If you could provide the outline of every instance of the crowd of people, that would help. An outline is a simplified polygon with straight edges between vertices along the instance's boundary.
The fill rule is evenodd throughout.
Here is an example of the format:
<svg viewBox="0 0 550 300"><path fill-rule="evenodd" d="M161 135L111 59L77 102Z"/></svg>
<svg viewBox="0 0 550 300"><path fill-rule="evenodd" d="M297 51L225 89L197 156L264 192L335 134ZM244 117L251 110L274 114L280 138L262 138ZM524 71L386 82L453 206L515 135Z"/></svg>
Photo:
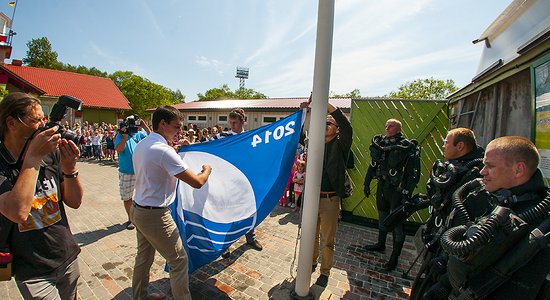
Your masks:
<svg viewBox="0 0 550 300"><path fill-rule="evenodd" d="M177 153L179 147L240 134L244 131L245 112L241 109L233 109L228 116L228 128L213 127L200 129L194 125L183 126L184 116L172 106L159 106L152 115L151 126L142 119L136 127L107 124L76 124L71 128L80 137L80 145L60 137L57 126L44 129L45 119L38 99L24 93L10 93L0 103L0 249L2 262L12 258L14 280L24 299L76 299L79 275L78 256L80 249L73 239L64 207L80 208L84 192L77 167L78 157L118 160L121 199L128 216L127 229L136 229L137 251L132 279L133 299L163 299L165 294L148 294L149 273L156 250L167 260L173 299L190 299L188 261L177 227L170 216L169 206L173 202L177 179L194 188L201 188L208 180L213 169L206 161L198 173L190 171L185 161ZM422 264L412 286L411 299L463 299L496 298L548 299L550 288L547 276L550 271L548 239L550 228L550 194L540 167L540 156L534 144L526 138L514 136L499 137L490 142L485 150L478 145L473 131L464 127L448 131L443 147L444 159L434 162L428 182L426 195L411 195L419 182L420 147L415 140L406 138L401 131L402 123L390 118L386 123L386 133L373 138L370 147L371 160L365 177L363 193L370 197L372 182L377 181L376 200L379 221L377 243L363 247L365 251L385 252L387 234L392 231L393 241L392 253L383 268L388 272L396 269L405 238L403 224L413 212L430 207L430 215L420 232L425 247L419 250ZM347 172L353 129L343 112L329 103L325 131L325 147L321 177L316 235L312 264L312 274L320 262L320 275L314 284L327 286L334 260L334 247L342 199L348 196L346 189ZM286 189L279 202L281 206L299 207L305 183L307 151L299 146ZM252 230L246 234L247 245L260 252L263 248ZM308 108L312 102L304 102L299 107Z"/></svg>
<svg viewBox="0 0 550 300"><path fill-rule="evenodd" d="M115 150L115 139L119 131L119 124L114 124L102 122L100 123L90 123L87 121L80 123L76 122L71 126L68 121L60 125L67 129L73 131L78 137L79 142L78 145L80 152L81 158L99 160L118 161L118 155ZM201 128L196 124L190 123L181 127L171 141L173 146L179 148L180 146L220 139L220 133L229 131L229 128L219 125L211 127L205 127ZM46 117L43 122L47 122ZM141 125L139 129L144 129Z"/></svg>

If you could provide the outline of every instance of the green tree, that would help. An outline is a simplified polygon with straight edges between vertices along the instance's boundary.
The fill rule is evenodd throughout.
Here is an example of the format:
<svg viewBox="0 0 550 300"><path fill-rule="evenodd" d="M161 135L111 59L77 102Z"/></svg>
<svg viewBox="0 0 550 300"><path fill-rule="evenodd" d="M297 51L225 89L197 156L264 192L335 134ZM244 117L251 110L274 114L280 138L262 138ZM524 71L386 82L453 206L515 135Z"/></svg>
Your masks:
<svg viewBox="0 0 550 300"><path fill-rule="evenodd" d="M197 96L200 102L201 101L211 100L228 99L233 99L236 97L235 96L227 84L224 84L218 88L215 88L207 90L204 94L198 93Z"/></svg>
<svg viewBox="0 0 550 300"><path fill-rule="evenodd" d="M23 57L23 63L30 66L35 67L51 69L60 69L62 64L57 60L58 54L52 50L52 45L46 37L41 38L33 39L26 44L28 48L25 59Z"/></svg>
<svg viewBox="0 0 550 300"><path fill-rule="evenodd" d="M235 90L234 94L237 99L264 99L268 97L264 94L255 90L247 88L240 88L236 90Z"/></svg>
<svg viewBox="0 0 550 300"><path fill-rule="evenodd" d="M336 94L335 92L331 91L330 93L330 97L339 98L351 98L355 99L360 98L362 97L359 89L355 89L350 92L346 94Z"/></svg>
<svg viewBox="0 0 550 300"><path fill-rule="evenodd" d="M184 102L185 98L185 95L178 89L174 90L176 91L171 91L173 99L180 102Z"/></svg>
<svg viewBox="0 0 550 300"><path fill-rule="evenodd" d="M144 115L147 109L157 107L161 105L173 105L181 102L180 99L174 99L174 92L167 88L158 84L156 84L129 71L117 71L109 76L128 100L132 109L129 113L134 114Z"/></svg>
<svg viewBox="0 0 550 300"><path fill-rule="evenodd" d="M73 65L68 64L66 65L62 65L62 66L61 70L71 72L90 75L100 77L108 77L108 73L102 71L94 67L90 68L81 65L77 66L73 66Z"/></svg>
<svg viewBox="0 0 550 300"><path fill-rule="evenodd" d="M234 92L230 90L229 86L226 84L224 84L218 88L214 88L206 91L204 94L198 93L197 95L200 101L214 100L227 99L263 99L268 97L260 92L247 88L240 88L235 90Z"/></svg>
<svg viewBox="0 0 550 300"><path fill-rule="evenodd" d="M9 93L4 87L0 86L0 97L2 97L2 98L8 94Z"/></svg>
<svg viewBox="0 0 550 300"><path fill-rule="evenodd" d="M174 91L136 75L128 71L118 71L110 75L94 67L89 68L81 65L75 66L68 64L64 64L57 60L57 53L52 50L52 46L46 37L34 39L27 43L28 50L27 55L22 61L29 66L44 68L53 69L101 77L109 77L117 86L130 102L133 113L142 113L148 108L153 108L160 105L171 105L183 102L186 96L179 90Z"/></svg>
<svg viewBox="0 0 550 300"><path fill-rule="evenodd" d="M445 99L450 94L457 90L458 88L453 80L442 80L431 77L424 79L417 79L412 82L408 82L400 86L397 91L390 92L386 97L404 99L427 99L432 100Z"/></svg>

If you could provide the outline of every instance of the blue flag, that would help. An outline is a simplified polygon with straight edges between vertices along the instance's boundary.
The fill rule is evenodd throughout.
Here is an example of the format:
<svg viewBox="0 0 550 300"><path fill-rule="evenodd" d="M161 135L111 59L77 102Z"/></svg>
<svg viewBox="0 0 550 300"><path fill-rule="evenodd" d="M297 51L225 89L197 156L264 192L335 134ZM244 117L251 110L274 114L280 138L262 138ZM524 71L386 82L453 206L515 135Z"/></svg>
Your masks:
<svg viewBox="0 0 550 300"><path fill-rule="evenodd" d="M195 189L179 180L177 188L176 199L172 205L172 215L176 223L189 258L189 269L190 273L220 256L229 246L258 225L265 219L277 204L283 193L290 175L300 136L301 129L305 116L302 109L285 118L254 130L205 143L200 143L182 147L179 153L192 172L199 173L205 163L212 166L212 172L206 184L201 189Z"/></svg>

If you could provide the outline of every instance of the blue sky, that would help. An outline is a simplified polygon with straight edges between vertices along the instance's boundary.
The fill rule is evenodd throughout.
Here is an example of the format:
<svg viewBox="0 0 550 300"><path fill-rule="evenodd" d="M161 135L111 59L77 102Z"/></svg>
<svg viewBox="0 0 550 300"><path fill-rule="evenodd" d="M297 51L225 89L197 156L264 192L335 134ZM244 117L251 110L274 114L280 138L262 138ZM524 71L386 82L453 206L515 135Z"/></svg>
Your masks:
<svg viewBox="0 0 550 300"><path fill-rule="evenodd" d="M179 88L186 97L186 101L197 100L196 94L226 84L233 90L239 87L235 74L236 66L250 67L250 75L245 85L272 97L307 97L312 88L318 0L173 0L157 1L133 0L19 0L13 24L14 36L12 58L21 59L26 55L26 43L34 38L47 37L58 54L58 60L64 63L94 67L109 73L119 70L127 70L174 90ZM336 4L330 91L343 94L357 88L363 96L383 96L406 82L421 78L453 79L459 87L467 85L476 72L484 43L471 44L513 0L369 0L337 0ZM11 17L13 8L8 6L8 1L0 1L0 11Z"/></svg>

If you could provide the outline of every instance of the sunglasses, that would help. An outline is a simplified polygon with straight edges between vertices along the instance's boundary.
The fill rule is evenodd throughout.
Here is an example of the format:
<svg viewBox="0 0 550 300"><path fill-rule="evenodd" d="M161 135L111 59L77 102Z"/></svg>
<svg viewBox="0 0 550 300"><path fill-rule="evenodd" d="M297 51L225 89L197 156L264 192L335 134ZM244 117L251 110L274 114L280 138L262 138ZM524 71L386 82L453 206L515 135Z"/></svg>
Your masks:
<svg viewBox="0 0 550 300"><path fill-rule="evenodd" d="M327 121L326 124L326 126L328 126L332 125L336 127L338 127L338 125L334 123L330 122Z"/></svg>

